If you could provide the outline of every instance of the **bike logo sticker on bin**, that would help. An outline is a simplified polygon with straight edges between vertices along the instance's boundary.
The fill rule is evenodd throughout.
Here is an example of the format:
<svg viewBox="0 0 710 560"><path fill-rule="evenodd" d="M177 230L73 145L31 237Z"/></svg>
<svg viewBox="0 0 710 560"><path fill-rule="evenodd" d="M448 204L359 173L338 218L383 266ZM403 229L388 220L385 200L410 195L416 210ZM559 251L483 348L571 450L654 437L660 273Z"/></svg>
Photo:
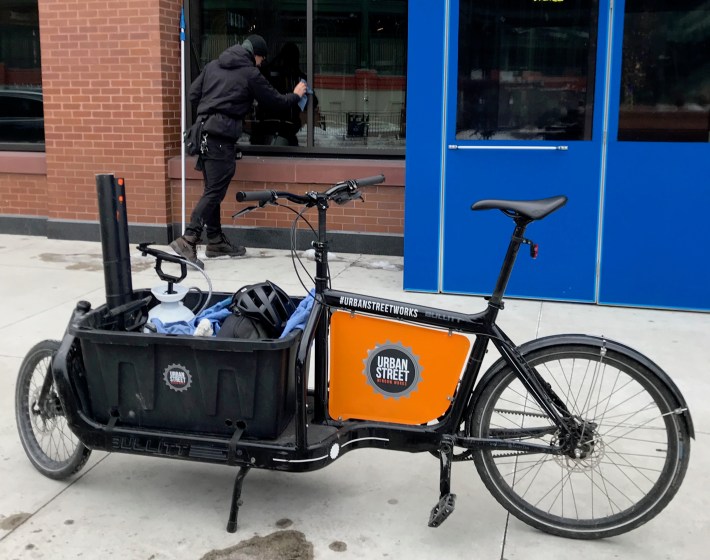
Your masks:
<svg viewBox="0 0 710 560"><path fill-rule="evenodd" d="M192 385L192 376L187 368L180 364L171 364L163 371L163 377L166 384L171 390L178 392L184 392Z"/></svg>
<svg viewBox="0 0 710 560"><path fill-rule="evenodd" d="M365 367L363 372L369 385L377 392L386 398L391 397L397 399L408 396L411 392L415 391L421 379L421 367L417 357L413 354L412 349L404 346L400 343L392 343L388 341L384 344L376 345L374 349L368 351L368 356L364 361Z"/></svg>

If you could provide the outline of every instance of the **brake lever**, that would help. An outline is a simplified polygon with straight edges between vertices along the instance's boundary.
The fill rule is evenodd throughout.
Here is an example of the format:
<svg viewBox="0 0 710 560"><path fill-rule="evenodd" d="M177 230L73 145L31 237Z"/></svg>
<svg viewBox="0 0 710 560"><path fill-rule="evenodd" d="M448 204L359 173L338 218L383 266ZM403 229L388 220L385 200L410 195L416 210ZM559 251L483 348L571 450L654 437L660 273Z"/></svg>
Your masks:
<svg viewBox="0 0 710 560"><path fill-rule="evenodd" d="M343 205L351 201L358 199L361 199L364 203L364 199L359 189L352 191L345 191L334 197L332 199L335 203L339 205Z"/></svg>
<svg viewBox="0 0 710 560"><path fill-rule="evenodd" d="M245 208L244 208L237 212L231 215L233 219L250 212L259 208L258 206L250 206Z"/></svg>
<svg viewBox="0 0 710 560"><path fill-rule="evenodd" d="M260 201L257 206L251 206L244 208L236 213L232 214L233 219L250 212L258 209L262 208L268 204L279 206L278 202L274 201Z"/></svg>

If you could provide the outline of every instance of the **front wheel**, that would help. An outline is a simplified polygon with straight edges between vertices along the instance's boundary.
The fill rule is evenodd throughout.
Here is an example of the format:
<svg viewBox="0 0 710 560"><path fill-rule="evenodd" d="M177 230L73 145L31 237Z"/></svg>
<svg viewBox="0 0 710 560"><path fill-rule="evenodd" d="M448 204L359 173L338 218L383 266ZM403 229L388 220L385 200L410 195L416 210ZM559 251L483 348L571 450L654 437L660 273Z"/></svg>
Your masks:
<svg viewBox="0 0 710 560"><path fill-rule="evenodd" d="M51 365L52 358L60 346L58 341L46 340L34 346L28 353L21 365L17 380L15 395L15 404L16 420L21 442L30 461L45 476L55 479L64 479L79 471L86 464L91 451L81 443L68 427L52 378Z"/></svg>
<svg viewBox="0 0 710 560"><path fill-rule="evenodd" d="M575 344L560 344L531 352L526 359L550 385L575 418L580 440L565 454L531 453L483 449L474 452L474 460L479 473L490 492L511 513L524 522L558 536L585 539L608 537L626 532L650 520L664 508L676 493L684 477L689 460L690 440L687 425L674 410L675 399L664 383L649 369L631 357L620 352ZM482 388L468 426L469 434L476 437L503 437L552 447L563 444L563 434L551 427L550 420L510 368L506 366L491 377Z"/></svg>

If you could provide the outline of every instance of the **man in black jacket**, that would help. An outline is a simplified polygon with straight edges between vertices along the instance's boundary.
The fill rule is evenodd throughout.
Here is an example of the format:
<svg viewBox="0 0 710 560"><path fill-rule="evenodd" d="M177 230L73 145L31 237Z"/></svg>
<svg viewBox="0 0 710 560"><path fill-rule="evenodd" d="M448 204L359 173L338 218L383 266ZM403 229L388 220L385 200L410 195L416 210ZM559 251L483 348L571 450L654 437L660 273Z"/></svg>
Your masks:
<svg viewBox="0 0 710 560"><path fill-rule="evenodd" d="M205 139L202 143L197 168L202 167L204 182L204 192L191 214L190 222L182 236L174 240L170 245L176 253L201 268L204 264L197 257L196 249L205 227L207 236L206 257L245 255L245 247L232 245L222 231L220 217L220 207L236 169L236 143L242 133L242 121L252 106L254 99L265 106L283 110L297 105L307 89L306 83L298 83L292 93L282 94L275 90L258 69L267 56L267 44L260 35L251 35L242 44L229 47L216 60L209 62L191 86L189 96L191 102L197 105L197 121L203 121L202 135Z"/></svg>

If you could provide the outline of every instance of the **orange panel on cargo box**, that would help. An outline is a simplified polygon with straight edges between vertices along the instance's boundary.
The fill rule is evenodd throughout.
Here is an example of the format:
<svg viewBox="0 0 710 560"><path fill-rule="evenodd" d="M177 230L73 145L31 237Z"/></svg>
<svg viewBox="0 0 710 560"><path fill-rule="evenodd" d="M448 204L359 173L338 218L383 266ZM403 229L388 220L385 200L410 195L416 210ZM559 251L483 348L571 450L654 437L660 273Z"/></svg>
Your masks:
<svg viewBox="0 0 710 560"><path fill-rule="evenodd" d="M449 332L387 319L335 311L331 319L330 342L330 373L329 414L334 419L358 419L407 424L425 424L440 417L449 407L459 379L470 352L471 342L466 336Z"/></svg>

